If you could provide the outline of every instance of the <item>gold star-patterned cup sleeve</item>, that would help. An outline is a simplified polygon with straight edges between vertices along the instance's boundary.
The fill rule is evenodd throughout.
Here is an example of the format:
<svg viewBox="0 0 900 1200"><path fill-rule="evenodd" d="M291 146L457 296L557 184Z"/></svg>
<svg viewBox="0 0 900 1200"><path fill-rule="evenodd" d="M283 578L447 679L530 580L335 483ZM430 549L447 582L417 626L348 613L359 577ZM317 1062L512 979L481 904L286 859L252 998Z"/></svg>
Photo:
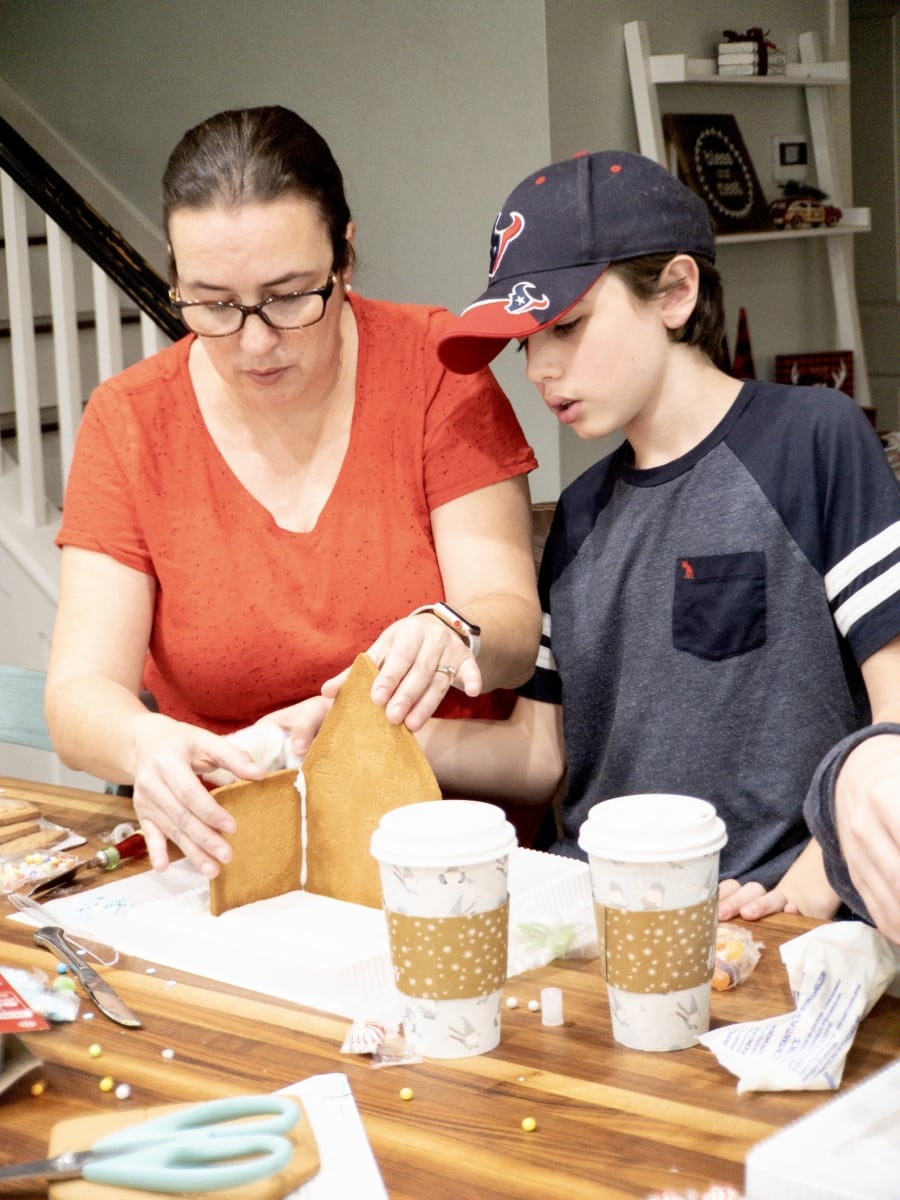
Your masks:
<svg viewBox="0 0 900 1200"><path fill-rule="evenodd" d="M714 892L707 900L693 906L661 911L630 911L607 906L595 901L595 914L598 933L600 969L608 984L631 993L666 993L698 986L711 979L714 965L717 912L717 896Z"/></svg>
<svg viewBox="0 0 900 1200"><path fill-rule="evenodd" d="M506 977L508 937L508 903L497 908L472 915L435 918L408 915L386 910L396 986L402 994L430 1000L466 999L485 995L502 987Z"/></svg>

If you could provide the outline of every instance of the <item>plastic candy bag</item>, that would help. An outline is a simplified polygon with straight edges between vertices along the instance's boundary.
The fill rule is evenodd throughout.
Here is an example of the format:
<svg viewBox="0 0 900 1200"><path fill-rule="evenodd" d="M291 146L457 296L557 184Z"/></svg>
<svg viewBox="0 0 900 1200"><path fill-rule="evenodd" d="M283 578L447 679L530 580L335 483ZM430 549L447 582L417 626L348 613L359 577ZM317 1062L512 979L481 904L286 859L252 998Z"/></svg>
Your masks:
<svg viewBox="0 0 900 1200"><path fill-rule="evenodd" d="M721 991L733 988L744 982L755 968L765 944L755 940L749 930L735 924L719 924L717 931L716 956L712 984L714 990Z"/></svg>

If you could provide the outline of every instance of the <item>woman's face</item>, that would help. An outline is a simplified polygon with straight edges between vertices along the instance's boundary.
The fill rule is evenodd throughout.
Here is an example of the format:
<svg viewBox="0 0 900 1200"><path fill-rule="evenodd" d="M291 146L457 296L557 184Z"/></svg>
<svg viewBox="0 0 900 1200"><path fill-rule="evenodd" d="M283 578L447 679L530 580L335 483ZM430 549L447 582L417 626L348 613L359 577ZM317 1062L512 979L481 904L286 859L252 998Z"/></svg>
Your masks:
<svg viewBox="0 0 900 1200"><path fill-rule="evenodd" d="M287 196L274 201L245 204L238 208L175 209L170 215L168 231L180 299L195 301L230 301L250 305L295 291L314 289L326 285L334 263L329 233L315 205L300 196ZM240 331L223 337L198 339L206 356L234 399L255 406L287 405L306 395L318 397L333 385L339 368L340 324L345 279L340 276L320 322L304 329L278 330L270 327L256 314L248 315Z"/></svg>

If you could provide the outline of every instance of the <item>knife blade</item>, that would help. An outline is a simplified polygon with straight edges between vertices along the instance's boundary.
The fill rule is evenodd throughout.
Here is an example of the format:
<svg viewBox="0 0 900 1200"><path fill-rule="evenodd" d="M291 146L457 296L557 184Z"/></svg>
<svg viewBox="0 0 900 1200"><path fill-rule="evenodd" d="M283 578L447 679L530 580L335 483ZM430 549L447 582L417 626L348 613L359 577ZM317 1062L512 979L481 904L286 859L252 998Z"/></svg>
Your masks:
<svg viewBox="0 0 900 1200"><path fill-rule="evenodd" d="M50 950L70 968L79 980L92 1001L105 1016L122 1025L134 1028L142 1028L142 1023L128 1007L112 986L84 961L67 939L64 930L57 926L49 926L35 930L34 936L35 944Z"/></svg>

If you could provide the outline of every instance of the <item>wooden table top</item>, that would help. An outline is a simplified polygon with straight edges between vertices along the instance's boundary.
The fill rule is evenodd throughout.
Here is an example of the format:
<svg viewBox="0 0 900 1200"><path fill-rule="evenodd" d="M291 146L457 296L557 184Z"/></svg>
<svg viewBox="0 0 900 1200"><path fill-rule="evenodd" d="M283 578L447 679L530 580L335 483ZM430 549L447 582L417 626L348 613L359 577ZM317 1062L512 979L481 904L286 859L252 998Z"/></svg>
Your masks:
<svg viewBox="0 0 900 1200"><path fill-rule="evenodd" d="M44 1093L33 1097L28 1079L0 1098L0 1164L43 1157L53 1124L74 1116L214 1098L234 1093L273 1091L316 1073L343 1072L348 1078L391 1200L545 1200L549 1197L598 1200L641 1197L666 1188L684 1192L720 1183L742 1189L745 1156L752 1145L833 1097L830 1092L736 1094L736 1081L704 1047L655 1055L622 1048L612 1038L605 990L596 961L561 961L510 979L505 994L517 997L518 1008L504 1009L501 1045L485 1056L374 1069L369 1059L339 1053L348 1024L344 1019L165 968L149 975L144 961L125 957L115 969L100 969L145 1024L142 1030L127 1030L102 1017L82 1019L94 1007L85 997L77 1021L26 1038L29 1048L43 1060ZM793 1008L778 946L816 924L808 919L781 915L753 926L766 948L751 979L733 991L712 994L712 1026L777 1015ZM105 795L0 778L6 795L32 799L50 817L92 838L132 815L127 801ZM844 1088L895 1060L900 1046L900 1000L883 997L863 1023L846 1060ZM33 928L3 919L0 925L0 967L39 968L52 975L56 960L32 943ZM565 1026L548 1029L526 1005L545 985L563 988ZM131 1086L131 1098L121 1101L97 1086L106 1074ZM46 1196L45 1184L28 1183L2 1195ZM526 1115L538 1121L531 1134L520 1127ZM87 1048L101 1043L103 1056L91 1059ZM403 1086L415 1090L412 1101L399 1099ZM0 918L13 908L0 899ZM131 862L120 871L148 869Z"/></svg>

